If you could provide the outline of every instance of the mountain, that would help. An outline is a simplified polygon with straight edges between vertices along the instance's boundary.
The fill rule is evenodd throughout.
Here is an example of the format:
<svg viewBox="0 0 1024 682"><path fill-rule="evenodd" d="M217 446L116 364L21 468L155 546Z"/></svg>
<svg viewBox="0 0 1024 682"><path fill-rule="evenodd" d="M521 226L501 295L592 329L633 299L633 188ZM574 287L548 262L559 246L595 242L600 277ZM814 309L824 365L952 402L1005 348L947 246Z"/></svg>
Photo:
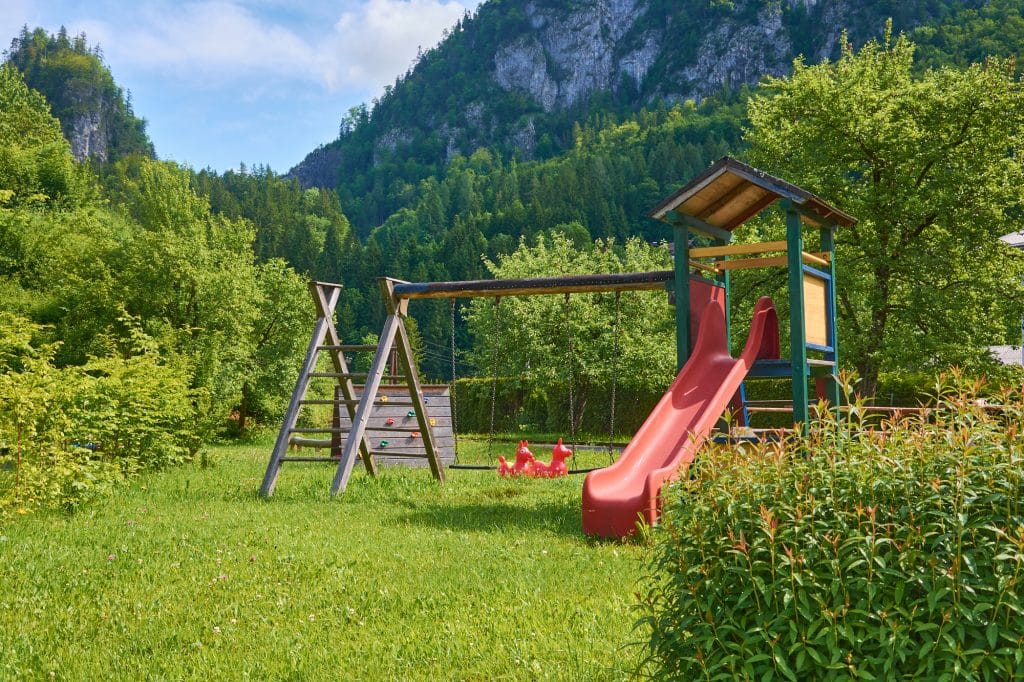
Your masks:
<svg viewBox="0 0 1024 682"><path fill-rule="evenodd" d="M108 68L104 65L100 48L90 48L83 33L71 39L63 27L55 35L38 28L31 32L25 27L13 41L7 53L7 60L18 68L28 86L42 93L50 104L53 115L60 121L63 134L70 144L74 157L79 161L90 159L102 162L111 161L136 153L151 157L155 156L153 146L145 131L146 122L134 115L130 100L116 84Z"/></svg>
<svg viewBox="0 0 1024 682"><path fill-rule="evenodd" d="M347 208L372 193L384 194L396 178L410 184L435 175L457 154L467 156L483 146L508 159L548 158L574 145L573 124L596 114L629 114L663 101L668 104L742 91L768 75L784 75L798 54L813 63L836 55L843 32L856 45L880 35L889 17L898 33L922 26L956 26L964 14L1002 3L997 1L863 0L490 0L456 24L439 46L422 54L413 68L368 107L355 107L343 117L338 139L308 154L290 173L304 186L337 187ZM351 216L363 231L401 206L385 200L372 202L374 210ZM393 172L377 172L390 163L402 166ZM939 29L931 37L946 38Z"/></svg>

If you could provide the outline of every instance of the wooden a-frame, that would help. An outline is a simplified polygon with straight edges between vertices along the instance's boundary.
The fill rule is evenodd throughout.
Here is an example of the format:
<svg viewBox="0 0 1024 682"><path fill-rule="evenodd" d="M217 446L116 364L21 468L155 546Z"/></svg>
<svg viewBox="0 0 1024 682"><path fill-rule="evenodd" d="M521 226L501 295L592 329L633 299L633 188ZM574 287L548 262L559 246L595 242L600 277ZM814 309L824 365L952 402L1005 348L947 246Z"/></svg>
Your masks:
<svg viewBox="0 0 1024 682"><path fill-rule="evenodd" d="M397 344L397 353L410 394L410 405L414 411L426 454L417 456L426 458L436 479L444 481L444 467L438 452L404 321L407 314L407 301L395 301L390 280L381 280L381 288L388 305L388 315L377 346L353 345L342 344L333 321L334 313L340 295L341 285L311 281L309 288L317 313L317 318L307 351L260 489L260 494L265 497L272 496L282 464L289 461L309 461L338 462L337 470L330 492L335 495L345 490L357 456L361 457L368 473L376 477L377 467L373 456L388 456L394 453L372 449L366 433L366 428L375 405L379 405L378 395L392 346ZM311 432L330 433L334 442L342 439L340 460L333 457L288 457L287 452L294 434ZM343 406L351 423L351 429L343 429L336 417L331 427L303 429L296 428L300 410L305 404L329 404L335 405L335 415ZM313 378L335 378L341 395L332 400L307 400L305 396ZM374 350L375 355L369 371L366 375L351 373L344 356L344 351L365 351ZM320 352L328 352L334 372L316 372L316 365ZM361 395L357 395L352 379L365 377L365 383Z"/></svg>

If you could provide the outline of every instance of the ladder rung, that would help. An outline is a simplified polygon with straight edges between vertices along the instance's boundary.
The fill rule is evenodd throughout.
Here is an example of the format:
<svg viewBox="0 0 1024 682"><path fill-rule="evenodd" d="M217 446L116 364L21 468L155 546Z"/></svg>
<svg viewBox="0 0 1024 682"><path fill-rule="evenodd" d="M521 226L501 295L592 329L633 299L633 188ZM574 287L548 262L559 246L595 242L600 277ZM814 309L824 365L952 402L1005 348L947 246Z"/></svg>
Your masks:
<svg viewBox="0 0 1024 682"><path fill-rule="evenodd" d="M289 441L289 445L298 447L315 448L329 448L334 446L335 444L331 439L310 439L306 438L292 437Z"/></svg>
<svg viewBox="0 0 1024 682"><path fill-rule="evenodd" d="M313 372L308 375L309 377L318 378L338 378L361 379L366 379L369 375L366 373L348 373L326 372ZM386 374L381 376L384 379L405 379L405 375L398 375Z"/></svg>
<svg viewBox="0 0 1024 682"><path fill-rule="evenodd" d="M317 405L357 405L361 402L359 398L354 399L343 399L333 400L329 399L317 400L312 399L300 401L300 404ZM401 407L411 406L414 404L410 399L398 400L392 400L382 401L378 399L372 403L376 406L403 406Z"/></svg>
<svg viewBox="0 0 1024 682"><path fill-rule="evenodd" d="M293 433L347 433L349 429L345 429L330 427L323 427L319 428L293 428L288 432Z"/></svg>
<svg viewBox="0 0 1024 682"><path fill-rule="evenodd" d="M327 344L329 345L319 345L317 350L331 350L347 352L364 352L375 351L378 347L375 345L347 344L333 345Z"/></svg>
<svg viewBox="0 0 1024 682"><path fill-rule="evenodd" d="M418 454L395 452L384 450L372 450L368 453L372 456L417 459L428 459L428 455L424 454Z"/></svg>
<svg viewBox="0 0 1024 682"><path fill-rule="evenodd" d="M324 462L337 463L340 459L340 457L311 457L295 456L293 457L287 456L279 459L278 462Z"/></svg>

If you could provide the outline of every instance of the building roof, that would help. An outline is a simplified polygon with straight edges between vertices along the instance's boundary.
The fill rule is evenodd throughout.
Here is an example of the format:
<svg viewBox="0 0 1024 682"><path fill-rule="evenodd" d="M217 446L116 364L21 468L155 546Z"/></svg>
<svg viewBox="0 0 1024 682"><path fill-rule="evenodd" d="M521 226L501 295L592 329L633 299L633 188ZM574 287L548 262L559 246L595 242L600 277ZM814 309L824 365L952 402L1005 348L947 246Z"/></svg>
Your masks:
<svg viewBox="0 0 1024 682"><path fill-rule="evenodd" d="M1014 232L1000 237L1000 240L1017 249L1024 249L1024 232Z"/></svg>
<svg viewBox="0 0 1024 682"><path fill-rule="evenodd" d="M989 346L989 352L997 361L1004 365L1019 365L1024 364L1024 359L1022 359L1022 350L1020 346L1004 345L998 345L994 346Z"/></svg>
<svg viewBox="0 0 1024 682"><path fill-rule="evenodd" d="M730 157L723 157L704 172L656 206L647 216L656 219L665 219L667 214L672 211L683 213L714 227L731 231L759 213L776 201L786 198L802 209L801 215L804 221L816 226L832 223L849 227L857 220L809 192Z"/></svg>

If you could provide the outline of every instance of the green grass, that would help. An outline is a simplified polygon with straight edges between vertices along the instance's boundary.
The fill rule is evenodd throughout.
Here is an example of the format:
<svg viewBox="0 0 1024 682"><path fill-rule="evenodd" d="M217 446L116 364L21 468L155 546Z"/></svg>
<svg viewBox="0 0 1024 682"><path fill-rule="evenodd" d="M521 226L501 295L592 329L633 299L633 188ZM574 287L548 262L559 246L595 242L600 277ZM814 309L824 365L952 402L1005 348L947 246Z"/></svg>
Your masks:
<svg viewBox="0 0 1024 682"><path fill-rule="evenodd" d="M634 596L645 547L588 541L580 532L580 476L557 480L500 480L493 472L450 471L447 484L437 485L426 470L387 469L374 481L357 469L345 497L333 500L327 495L333 470L316 464L285 464L272 501L256 497L269 449L269 445L216 447L213 467L188 466L143 477L113 496L71 514L43 513L19 518L0 529L0 679L446 679L491 680L546 679L590 680L626 678L637 661Z"/></svg>

